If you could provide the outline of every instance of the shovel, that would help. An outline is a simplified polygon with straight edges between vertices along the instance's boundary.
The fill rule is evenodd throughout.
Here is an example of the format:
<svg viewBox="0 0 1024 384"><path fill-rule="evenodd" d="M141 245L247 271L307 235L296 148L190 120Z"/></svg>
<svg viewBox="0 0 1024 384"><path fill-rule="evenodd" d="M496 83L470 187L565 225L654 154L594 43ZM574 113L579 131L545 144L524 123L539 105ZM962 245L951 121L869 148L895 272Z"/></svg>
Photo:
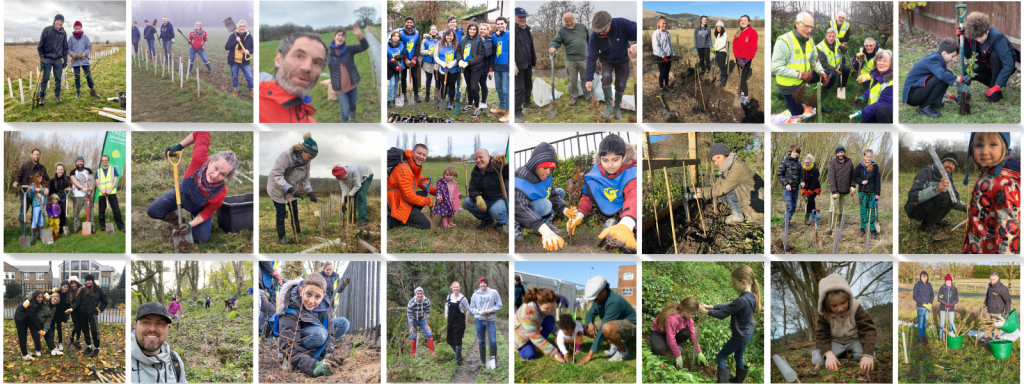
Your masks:
<svg viewBox="0 0 1024 384"><path fill-rule="evenodd" d="M959 27L963 28L964 19L966 14L967 8L966 4L959 4L954 7L954 11L957 18ZM964 59L964 38L961 33L959 40L960 52L959 52L961 68L961 75L966 75L966 67ZM969 88L964 84L957 81L957 93L969 93Z"/></svg>
<svg viewBox="0 0 1024 384"><path fill-rule="evenodd" d="M53 233L52 229L48 226L46 220L50 219L46 213L46 202L40 207L42 215L44 222L44 227L40 228L40 237L44 244L53 244ZM43 196L36 192L36 197L39 201L43 201Z"/></svg>
<svg viewBox="0 0 1024 384"><path fill-rule="evenodd" d="M839 64L836 68L836 76L838 76L837 93L837 98L842 100L846 100L846 89L844 80L842 74L843 74L842 67L845 62L845 55L844 51L840 50L839 57L840 55L840 60Z"/></svg>
<svg viewBox="0 0 1024 384"><path fill-rule="evenodd" d="M458 116L461 112L462 108L462 92L460 87L464 69L460 66L456 84L456 93L455 97L456 103L454 107L454 115Z"/></svg>
<svg viewBox="0 0 1024 384"><path fill-rule="evenodd" d="M952 228L948 230L943 231L933 236L933 240L938 241L944 240L952 236L952 232L967 222L967 219L964 220Z"/></svg>
<svg viewBox="0 0 1024 384"><path fill-rule="evenodd" d="M66 207L68 208L65 214L66 218L68 213L72 212L73 206L73 197L70 190L65 190L65 197L67 202ZM64 236L68 236L70 231L68 226L68 222L65 218L65 224L62 228ZM72 197L71 199L67 199L67 197Z"/></svg>
<svg viewBox="0 0 1024 384"><path fill-rule="evenodd" d="M405 98L404 94L400 94L395 97L395 99L394 104L398 107L404 107L405 105Z"/></svg>
<svg viewBox="0 0 1024 384"><path fill-rule="evenodd" d="M679 123L679 118L676 112L671 110L661 95L657 95L658 98L665 109L664 118L665 122L672 123Z"/></svg>
<svg viewBox="0 0 1024 384"><path fill-rule="evenodd" d="M114 223L108 222L106 224L105 222L105 227L106 233L111 235L115 233L115 230ZM108 195L104 195L107 207L111 207L110 203L109 202L109 197Z"/></svg>
<svg viewBox="0 0 1024 384"><path fill-rule="evenodd" d="M549 109L547 117L550 120L554 120L557 115L557 110L558 104L555 98L555 92L554 73L555 69L554 62L554 54L549 54L549 58L551 61L551 100L549 104Z"/></svg>
<svg viewBox="0 0 1024 384"><path fill-rule="evenodd" d="M178 226L180 227L182 223L182 216L180 190L178 178L179 177L178 168L182 157L180 151L172 153L168 153L166 156L173 169L174 179L173 178L177 208ZM175 253L189 253L194 247L194 243L191 231L183 235L178 233L176 228L172 233L172 237ZM176 162L171 155L178 155ZM110 226L107 231L111 231ZM181 244L184 240L185 244Z"/></svg>
<svg viewBox="0 0 1024 384"><path fill-rule="evenodd" d="M92 220L91 213L91 198L86 204L86 221L82 223L82 235L85 236L91 235L93 230L92 223L91 218Z"/></svg>
<svg viewBox="0 0 1024 384"><path fill-rule="evenodd" d="M31 220L30 215L30 207L26 206L27 204L27 195L30 188L29 186L23 186L21 187L23 196L23 202L22 206L25 207L23 214L22 229L22 234L19 240L20 244L20 248L24 249L31 247L31 238L26 232L25 224L27 220Z"/></svg>
<svg viewBox="0 0 1024 384"><path fill-rule="evenodd" d="M437 106L438 110L444 110L445 106L446 97L441 96L439 91L438 95L440 100ZM444 83L442 83L444 88L447 88L447 80L448 74L449 72L447 68L445 68L445 74Z"/></svg>

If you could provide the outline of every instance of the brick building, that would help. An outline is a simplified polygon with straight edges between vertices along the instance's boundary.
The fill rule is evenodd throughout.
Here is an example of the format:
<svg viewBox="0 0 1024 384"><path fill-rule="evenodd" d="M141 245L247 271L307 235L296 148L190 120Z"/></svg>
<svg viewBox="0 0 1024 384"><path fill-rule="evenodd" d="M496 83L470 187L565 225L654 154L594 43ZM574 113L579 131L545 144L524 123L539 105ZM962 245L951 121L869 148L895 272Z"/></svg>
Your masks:
<svg viewBox="0 0 1024 384"><path fill-rule="evenodd" d="M627 265L619 266L617 288L617 292L622 296L635 308L637 304L637 299L638 293L636 288L637 286L637 264L632 265Z"/></svg>

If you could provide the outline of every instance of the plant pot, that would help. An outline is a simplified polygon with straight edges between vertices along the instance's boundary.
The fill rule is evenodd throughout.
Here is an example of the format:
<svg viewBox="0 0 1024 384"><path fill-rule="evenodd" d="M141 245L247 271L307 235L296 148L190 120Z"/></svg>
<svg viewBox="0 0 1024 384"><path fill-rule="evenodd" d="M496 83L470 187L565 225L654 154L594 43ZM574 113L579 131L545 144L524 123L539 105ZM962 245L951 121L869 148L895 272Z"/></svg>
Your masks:
<svg viewBox="0 0 1024 384"><path fill-rule="evenodd" d="M995 358L1001 360L1008 359L1012 355L1012 351L1013 343L1012 341L999 339L1000 340L992 340L989 345Z"/></svg>
<svg viewBox="0 0 1024 384"><path fill-rule="evenodd" d="M957 349L961 347L963 342L964 336L958 336L960 337L948 335L946 337L946 343L949 349Z"/></svg>

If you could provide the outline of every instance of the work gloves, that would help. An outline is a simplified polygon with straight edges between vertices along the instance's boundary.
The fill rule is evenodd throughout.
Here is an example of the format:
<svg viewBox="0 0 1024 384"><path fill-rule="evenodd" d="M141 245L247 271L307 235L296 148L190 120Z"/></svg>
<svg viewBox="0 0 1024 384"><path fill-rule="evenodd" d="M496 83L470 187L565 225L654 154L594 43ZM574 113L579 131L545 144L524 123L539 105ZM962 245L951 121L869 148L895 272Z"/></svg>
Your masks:
<svg viewBox="0 0 1024 384"><path fill-rule="evenodd" d="M468 66L468 62L459 60L459 66L462 68L466 68Z"/></svg>
<svg viewBox="0 0 1024 384"><path fill-rule="evenodd" d="M811 73L807 72L799 72L798 76L800 80L806 83L808 83L812 80L813 76Z"/></svg>
<svg viewBox="0 0 1024 384"><path fill-rule="evenodd" d="M636 249L636 240L631 229L624 224L617 224L604 229L598 236L600 239L604 240L607 236L611 242L612 241L614 245L622 247L634 253Z"/></svg>
<svg viewBox="0 0 1024 384"><path fill-rule="evenodd" d="M956 81L965 85L970 85L971 81L971 78L968 76L958 76Z"/></svg>
<svg viewBox="0 0 1024 384"><path fill-rule="evenodd" d="M27 309L29 307L30 303L30 302L27 298L22 304L23 308Z"/></svg>
<svg viewBox="0 0 1024 384"><path fill-rule="evenodd" d="M563 212L567 219L566 229L569 236L575 235L576 227L580 225L585 214L579 213L576 206L571 206L564 209Z"/></svg>
<svg viewBox="0 0 1024 384"><path fill-rule="evenodd" d="M285 190L285 194L290 196L294 194L295 190L296 190L294 186L289 186L287 190Z"/></svg>
<svg viewBox="0 0 1024 384"><path fill-rule="evenodd" d="M862 95L857 97L856 97L855 101L858 102L862 103L866 103L867 101L867 99Z"/></svg>
<svg viewBox="0 0 1024 384"><path fill-rule="evenodd" d="M963 35L963 28L959 26L957 26L956 31L956 36L958 36L958 37Z"/></svg>
<svg viewBox="0 0 1024 384"><path fill-rule="evenodd" d="M682 356L678 356L675 360L675 367L678 369L683 369L683 358Z"/></svg>
<svg viewBox="0 0 1024 384"><path fill-rule="evenodd" d="M998 85L994 85L986 91L986 97L989 97L996 92L999 92L1001 89L1002 88Z"/></svg>
<svg viewBox="0 0 1024 384"><path fill-rule="evenodd" d="M166 158L168 154L171 154L182 151L184 147L180 143L176 143L167 147L165 150L165 156Z"/></svg>
<svg viewBox="0 0 1024 384"><path fill-rule="evenodd" d="M852 119L857 119L859 120L863 118L862 115L862 110L856 110L858 111L854 111L854 112L851 116Z"/></svg>
<svg viewBox="0 0 1024 384"><path fill-rule="evenodd" d="M671 61L671 58L666 56L666 57L661 58L667 63Z"/></svg>
<svg viewBox="0 0 1024 384"><path fill-rule="evenodd" d="M930 303L927 303L923 304L924 309L925 307L930 313L932 310L932 304Z"/></svg>
<svg viewBox="0 0 1024 384"><path fill-rule="evenodd" d="M191 232L192 227L190 223L186 222L182 223L182 224L172 231L172 235L181 236L186 235Z"/></svg>
<svg viewBox="0 0 1024 384"><path fill-rule="evenodd" d="M698 364L706 366L709 364L707 359L703 353L698 353L697 356L697 360Z"/></svg>
<svg viewBox="0 0 1024 384"><path fill-rule="evenodd" d="M549 251L556 251L560 249L565 245L564 241L561 237L554 233L548 225L542 224L538 230L542 236L542 243L544 248Z"/></svg>
<svg viewBox="0 0 1024 384"><path fill-rule="evenodd" d="M826 72L823 71L819 73L820 79L820 84L822 84L823 85L828 83L829 81L829 77Z"/></svg>
<svg viewBox="0 0 1024 384"><path fill-rule="evenodd" d="M332 374L331 369L327 363L321 361L316 364L314 371L314 377L328 376Z"/></svg>
<svg viewBox="0 0 1024 384"><path fill-rule="evenodd" d="M749 64L750 60L741 58L735 60L740 67L744 67L744 68Z"/></svg>
<svg viewBox="0 0 1024 384"><path fill-rule="evenodd" d="M858 76L856 80L858 83L862 83L870 80L870 75L865 74L861 74L863 75Z"/></svg>
<svg viewBox="0 0 1024 384"><path fill-rule="evenodd" d="M315 203L317 202L317 198L314 192L310 191L312 192L307 192L306 196L311 202Z"/></svg>
<svg viewBox="0 0 1024 384"><path fill-rule="evenodd" d="M475 199L476 208L482 212L487 212L487 207L485 202L482 196L477 196Z"/></svg>
<svg viewBox="0 0 1024 384"><path fill-rule="evenodd" d="M347 278L341 282L341 288L344 288L351 283L351 278Z"/></svg>

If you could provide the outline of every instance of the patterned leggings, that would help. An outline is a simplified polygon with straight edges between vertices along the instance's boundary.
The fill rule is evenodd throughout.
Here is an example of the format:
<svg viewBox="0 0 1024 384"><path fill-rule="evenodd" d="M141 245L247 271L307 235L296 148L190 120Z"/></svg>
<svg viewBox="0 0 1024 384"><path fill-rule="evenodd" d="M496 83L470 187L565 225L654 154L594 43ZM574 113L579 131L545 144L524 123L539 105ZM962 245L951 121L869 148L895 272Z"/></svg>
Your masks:
<svg viewBox="0 0 1024 384"><path fill-rule="evenodd" d="M860 228L866 228L870 221L870 231L874 232L876 229L875 221L876 213L872 212L874 208L874 194L870 192L858 192L859 203L860 207Z"/></svg>

